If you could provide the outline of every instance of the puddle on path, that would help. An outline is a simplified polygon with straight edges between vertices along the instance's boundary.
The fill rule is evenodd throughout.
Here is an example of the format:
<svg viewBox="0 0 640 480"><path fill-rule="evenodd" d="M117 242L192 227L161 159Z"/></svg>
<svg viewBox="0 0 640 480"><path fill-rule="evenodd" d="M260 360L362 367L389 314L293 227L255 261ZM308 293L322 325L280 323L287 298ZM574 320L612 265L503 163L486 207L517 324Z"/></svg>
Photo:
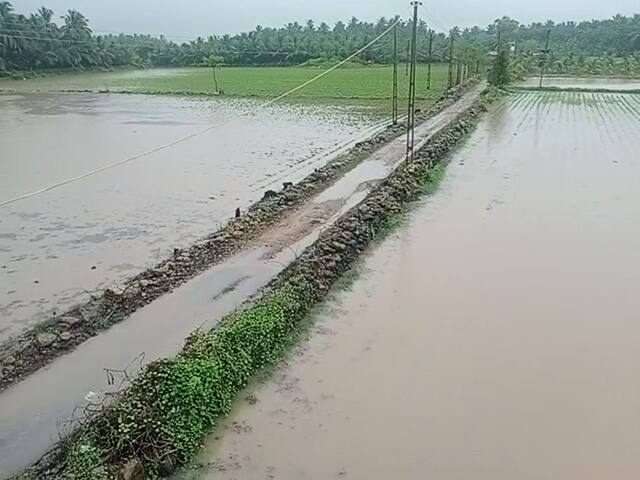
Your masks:
<svg viewBox="0 0 640 480"><path fill-rule="evenodd" d="M195 470L180 474L180 480L261 478L295 480L420 478L489 480L592 479L636 480L640 475L640 334L638 286L640 282L640 236L639 143L640 120L628 103L640 98L621 95L563 96L518 95L486 117L464 147L455 154L440 191L412 213L409 223L365 258L362 274L349 291L339 293L319 316L312 338L271 381L249 390L257 402L241 402L221 428L211 436Z"/></svg>

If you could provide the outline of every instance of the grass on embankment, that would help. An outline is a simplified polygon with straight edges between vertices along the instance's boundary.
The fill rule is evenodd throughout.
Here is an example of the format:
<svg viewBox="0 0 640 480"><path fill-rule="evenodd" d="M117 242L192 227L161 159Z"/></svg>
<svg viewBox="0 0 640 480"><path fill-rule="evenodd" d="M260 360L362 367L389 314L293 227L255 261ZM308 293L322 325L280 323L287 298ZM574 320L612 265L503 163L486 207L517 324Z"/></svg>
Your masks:
<svg viewBox="0 0 640 480"><path fill-rule="evenodd" d="M41 91L92 90L119 92L171 94L215 94L212 72L210 68L184 68L180 69L161 69L99 73L75 73L22 80L0 79L0 90L24 92ZM325 101L332 100L354 100L357 104L368 103L383 107L389 103L392 91L392 66L373 66L372 67L340 68L291 95L292 99ZM298 86L322 72L320 68L296 67L235 67L217 69L218 86L226 96L273 98ZM419 65L417 72L417 89L416 94L419 99L436 98L442 95L447 85L447 66L438 64L432 66L432 88L427 90L427 65ZM406 98L408 87L408 78L405 74L404 65L400 65L398 73L399 95Z"/></svg>

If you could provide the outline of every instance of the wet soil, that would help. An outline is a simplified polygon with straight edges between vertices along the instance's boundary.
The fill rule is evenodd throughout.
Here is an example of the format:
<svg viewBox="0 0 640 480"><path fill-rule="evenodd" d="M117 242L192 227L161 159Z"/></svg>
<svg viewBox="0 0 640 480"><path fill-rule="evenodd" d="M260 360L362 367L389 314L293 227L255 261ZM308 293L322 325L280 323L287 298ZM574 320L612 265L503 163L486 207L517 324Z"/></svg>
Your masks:
<svg viewBox="0 0 640 480"><path fill-rule="evenodd" d="M313 337L271 381L253 387L219 431L212 435L198 465L178 478L369 479L404 478L472 479L636 479L640 473L640 388L637 314L640 304L636 291L640 278L640 259L636 246L640 240L637 148L640 119L629 95L579 94L524 94L511 97L485 118L462 150L452 157L448 173L439 193L414 211L406 225L364 259L360 277L348 291L335 292L336 298L319 315Z"/></svg>
<svg viewBox="0 0 640 480"><path fill-rule="evenodd" d="M404 159L405 139L399 138L380 149L301 208L299 212L307 212L300 222L287 218L256 240L254 246L195 278L173 292L139 310L121 324L85 343L72 353L55 361L48 369L40 371L0 395L0 423L2 435L0 442L7 454L0 464L0 471L11 471L24 466L42 454L43 450L52 444L62 425L73 416L74 409L89 391L91 400L105 398L118 387L100 375L105 364L117 370L126 369L129 364L133 375L141 364L175 353L188 333L198 327L211 327L226 313L230 312L273 278L293 260L297 252L302 251L345 212L358 203ZM456 104L419 126L416 133L419 138L437 133L475 101L484 87L476 88ZM52 383L58 385L64 383L65 387L56 396L47 395ZM27 422L27 412L42 412L35 418ZM321 222L311 221L318 215L322 216ZM143 361L138 360L140 352L145 352ZM282 196L291 192L285 189Z"/></svg>
<svg viewBox="0 0 640 480"><path fill-rule="evenodd" d="M89 298L89 293L118 283L169 256L172 249L185 246L219 228L232 217L237 206L243 209L260 198L266 189L279 188L284 181L297 182L352 144L369 136L377 121L347 107L277 106L232 123L226 123L253 107L252 100L188 99L127 95L28 94L20 95L0 95L0 142L3 146L3 159L0 166L0 202L84 173L182 137L212 124L220 127L174 147L43 194L0 208L0 274L3 279L0 294L0 341Z"/></svg>

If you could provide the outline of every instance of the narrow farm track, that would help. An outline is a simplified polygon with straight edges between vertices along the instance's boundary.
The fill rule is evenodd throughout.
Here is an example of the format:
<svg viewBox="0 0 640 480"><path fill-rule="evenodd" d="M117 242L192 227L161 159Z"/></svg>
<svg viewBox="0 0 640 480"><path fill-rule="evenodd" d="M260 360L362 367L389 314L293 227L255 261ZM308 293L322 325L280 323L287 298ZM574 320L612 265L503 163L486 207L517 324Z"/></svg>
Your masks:
<svg viewBox="0 0 640 480"><path fill-rule="evenodd" d="M294 259L295 255L315 240L322 230L336 221L345 212L357 204L402 162L405 152L405 137L400 137L381 148L322 193L312 199L257 240L253 246L183 285L133 314L127 320L83 344L69 355L59 358L46 368L37 372L0 395L0 476L9 475L34 461L57 440L58 434L88 393L93 392L88 398L99 401L119 386L110 384L105 377L104 367L119 370L129 368L134 375L137 366L161 357L171 355L179 350L185 337L196 327L211 327L224 315L235 309L270 281ZM469 108L479 97L485 85L475 87L454 104L416 128L416 137L421 142L441 131L462 112Z"/></svg>
<svg viewBox="0 0 640 480"><path fill-rule="evenodd" d="M276 372L272 381L253 386L219 430L212 434L196 468L182 473L180 480L227 480L243 478L378 480L392 478L563 480L607 479L636 480L640 473L640 376L640 360L637 286L640 282L640 203L639 120L627 103L640 99L629 94L560 93L516 94L486 115L464 146L454 154L440 190L412 212L407 223L363 259L360 276L347 291L338 291L318 317L314 333L289 364Z"/></svg>

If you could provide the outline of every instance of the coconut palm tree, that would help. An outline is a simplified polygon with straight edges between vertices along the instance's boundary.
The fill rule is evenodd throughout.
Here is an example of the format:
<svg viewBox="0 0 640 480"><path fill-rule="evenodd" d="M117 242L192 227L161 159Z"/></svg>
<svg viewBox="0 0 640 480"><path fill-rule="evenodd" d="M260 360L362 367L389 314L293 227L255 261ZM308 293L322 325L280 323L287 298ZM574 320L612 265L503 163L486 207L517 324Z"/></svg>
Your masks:
<svg viewBox="0 0 640 480"><path fill-rule="evenodd" d="M75 10L69 10L67 14L60 18L64 19L64 25L60 28L64 39L78 41L87 39L92 36L92 31L89 25L88 19L79 12Z"/></svg>

